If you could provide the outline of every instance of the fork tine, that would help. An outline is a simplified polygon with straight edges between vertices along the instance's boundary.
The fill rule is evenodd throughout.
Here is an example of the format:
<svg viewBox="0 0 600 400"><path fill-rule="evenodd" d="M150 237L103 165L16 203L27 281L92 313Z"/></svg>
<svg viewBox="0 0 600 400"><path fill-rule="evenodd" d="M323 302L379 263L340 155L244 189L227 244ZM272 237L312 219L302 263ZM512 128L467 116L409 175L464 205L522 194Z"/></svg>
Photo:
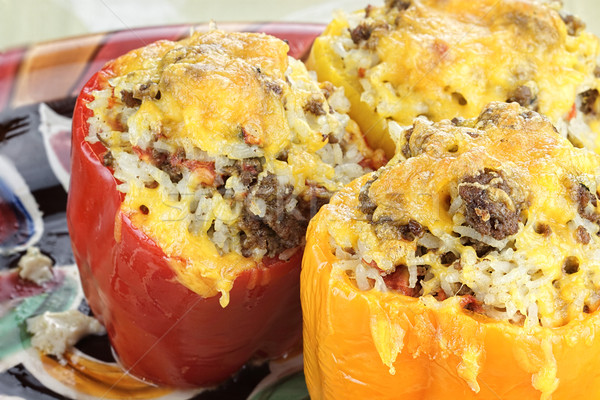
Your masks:
<svg viewBox="0 0 600 400"><path fill-rule="evenodd" d="M0 122L0 142L19 136L26 133L29 129L31 122L31 118L29 114L11 119L5 122Z"/></svg>

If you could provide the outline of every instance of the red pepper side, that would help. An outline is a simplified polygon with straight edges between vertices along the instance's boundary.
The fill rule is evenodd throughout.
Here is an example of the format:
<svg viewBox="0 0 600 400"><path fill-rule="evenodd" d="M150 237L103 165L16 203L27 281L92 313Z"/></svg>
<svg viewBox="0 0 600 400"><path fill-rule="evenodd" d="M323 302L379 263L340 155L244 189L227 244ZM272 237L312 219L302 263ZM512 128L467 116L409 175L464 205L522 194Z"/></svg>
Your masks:
<svg viewBox="0 0 600 400"><path fill-rule="evenodd" d="M178 387L209 386L225 380L252 358L278 357L298 345L301 337L301 312L299 298L299 276L302 251L298 250L288 261L265 259L253 269L240 274L234 282L228 307L221 308L218 295L205 299L179 283L162 249L132 224L128 217L119 212L123 196L116 188L117 183L111 172L101 161L106 149L101 143L91 144L85 140L89 129L87 120L93 114L86 106L92 99L92 92L103 86L110 73L110 65L92 77L82 91L74 111L72 139L72 172L67 209L67 218L73 249L87 300L93 312L106 327L112 345L123 367L129 372L141 378L159 384Z"/></svg>

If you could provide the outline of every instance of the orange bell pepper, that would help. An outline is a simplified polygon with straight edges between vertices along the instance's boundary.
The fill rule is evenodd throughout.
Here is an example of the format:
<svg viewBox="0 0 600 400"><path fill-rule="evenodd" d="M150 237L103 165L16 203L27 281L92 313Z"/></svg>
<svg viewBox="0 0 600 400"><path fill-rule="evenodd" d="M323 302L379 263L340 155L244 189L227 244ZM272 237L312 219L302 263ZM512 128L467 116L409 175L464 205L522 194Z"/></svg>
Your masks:
<svg viewBox="0 0 600 400"><path fill-rule="evenodd" d="M338 260L331 245L328 230L336 206L353 202L360 188L371 176L358 179L338 194L312 220L309 227L301 277L301 296L304 319L304 353L306 381L312 399L516 399L600 399L600 313L587 314L558 328L536 326L529 329L465 310L463 297L457 296L441 301L409 297L395 292L361 291L350 280L344 271L333 266Z"/></svg>

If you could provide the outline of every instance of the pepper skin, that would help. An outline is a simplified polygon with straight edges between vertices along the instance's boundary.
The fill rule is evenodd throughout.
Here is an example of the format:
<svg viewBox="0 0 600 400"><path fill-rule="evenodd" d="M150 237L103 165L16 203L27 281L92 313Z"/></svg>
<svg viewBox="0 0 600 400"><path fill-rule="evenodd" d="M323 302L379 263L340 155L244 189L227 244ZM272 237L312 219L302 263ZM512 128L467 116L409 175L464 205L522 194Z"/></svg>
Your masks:
<svg viewBox="0 0 600 400"><path fill-rule="evenodd" d="M358 190L371 177L367 175L357 180L334 196L329 205L324 206L309 224L301 277L301 296L304 321L304 356L306 381L312 399L496 399L600 399L600 314L596 311L557 328L534 327L530 330L505 322L501 322L463 309L459 295L440 302L408 297L395 292L360 291L342 270L334 267L337 259L331 245L327 226L333 222L332 214L336 205L355 203Z"/></svg>
<svg viewBox="0 0 600 400"><path fill-rule="evenodd" d="M343 87L346 97L350 100L351 108L349 114L353 120L357 122L364 133L368 143L371 148L384 150L388 158L393 157L395 150L395 145L389 134L386 120L382 118L366 103L361 98L362 88L357 80L352 78L348 72L343 68L343 61L335 56L326 40L328 36L334 37L340 35L342 31L347 28L337 20L333 20L326 28L322 35L314 40L307 63L308 68L317 72L319 80L331 82L335 85Z"/></svg>
<svg viewBox="0 0 600 400"><path fill-rule="evenodd" d="M104 86L111 67L105 67L88 82L81 93L74 112L72 145L72 172L67 209L67 218L73 249L87 300L94 314L106 327L112 345L121 364L127 372L154 383L177 387L210 386L225 380L251 359L278 357L298 345L301 338L301 323L298 276L302 251L298 250L288 261L265 259L255 267L238 275L230 292L230 304L224 308L219 304L219 296L204 298L179 283L166 255L160 247L133 225L129 218L119 211L124 195L116 189L116 182L111 171L101 163L106 150L101 143L90 143L84 139L88 134L88 118L93 114L86 106L92 99L92 91Z"/></svg>

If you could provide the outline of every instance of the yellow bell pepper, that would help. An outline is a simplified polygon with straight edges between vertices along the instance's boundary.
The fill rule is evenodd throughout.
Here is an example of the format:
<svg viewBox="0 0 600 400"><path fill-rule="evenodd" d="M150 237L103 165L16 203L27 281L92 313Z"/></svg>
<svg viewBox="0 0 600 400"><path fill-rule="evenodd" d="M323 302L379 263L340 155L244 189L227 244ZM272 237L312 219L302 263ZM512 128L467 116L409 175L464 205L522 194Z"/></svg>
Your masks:
<svg viewBox="0 0 600 400"><path fill-rule="evenodd" d="M477 115L483 106L492 101L514 101L548 116L552 122L565 124L579 115L590 125L589 132L579 132L573 140L593 150L597 149L597 127L592 126L598 119L592 109L600 112L596 96L600 81L594 72L600 49L599 40L572 16L562 18L556 7L540 2L517 0L498 1L494 0L413 0L409 1L387 1L385 6L371 6L351 14L338 13L322 34L315 41L306 65L317 73L319 80L326 80L343 87L352 105L350 115L360 126L372 147L384 149L389 158L394 154L394 143L388 132L389 121L394 121L403 126L411 124L414 118L423 115L434 121L458 117L471 118ZM574 107L578 95L589 105Z"/></svg>
<svg viewBox="0 0 600 400"><path fill-rule="evenodd" d="M316 71L320 81L327 81L344 88L346 97L350 100L351 106L350 114L352 119L358 123L366 137L370 147L377 149L383 149L388 157L393 156L394 143L387 133L387 121L380 116L360 98L362 90L359 81L343 68L343 61L334 52L331 47L331 39L340 35L348 27L342 22L334 19L326 28L322 35L314 41L309 58L306 63L308 68Z"/></svg>

